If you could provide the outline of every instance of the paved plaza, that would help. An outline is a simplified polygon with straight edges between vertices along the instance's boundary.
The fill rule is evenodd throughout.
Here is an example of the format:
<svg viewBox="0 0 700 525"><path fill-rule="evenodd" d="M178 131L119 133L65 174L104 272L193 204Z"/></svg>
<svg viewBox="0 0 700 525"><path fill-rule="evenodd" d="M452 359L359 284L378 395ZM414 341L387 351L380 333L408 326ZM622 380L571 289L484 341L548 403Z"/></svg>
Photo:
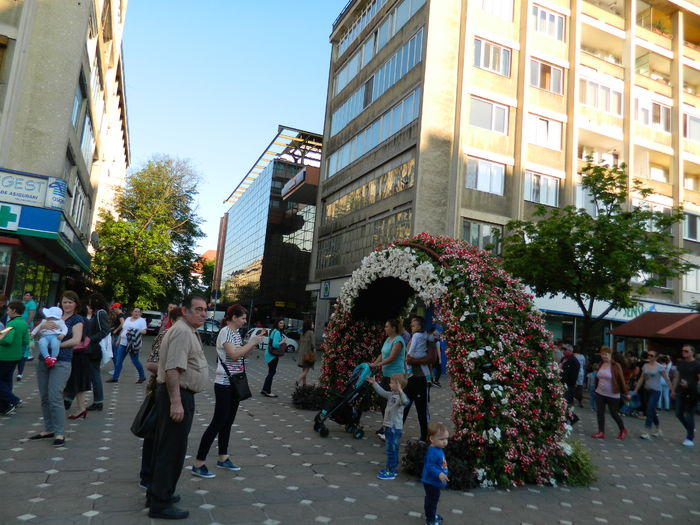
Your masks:
<svg viewBox="0 0 700 525"><path fill-rule="evenodd" d="M362 417L369 435L358 441L330 421L331 434L325 440L312 431L314 412L294 409L290 397L298 371L294 355L283 357L272 389L281 396L272 400L258 395L267 368L258 352L247 365L253 398L242 403L232 432L230 450L232 460L243 467L238 473L215 469L216 443L207 464L217 477L207 480L191 476L189 456L178 487L182 507L190 511L189 524L363 524L422 524L423 488L419 481L403 473L394 481L379 481L375 476L385 460L383 446L373 435L381 420L379 414L369 413ZM128 429L144 394L144 385L137 385L134 368L128 361L119 384L105 384L105 410L89 413L87 419L68 423L66 447L55 449L50 440L28 441L27 436L42 430L34 361L27 365L24 381L15 385L25 404L12 416L0 418L0 524L141 523L151 521L144 507L144 491L138 487L141 442ZM643 421L625 418L631 436L622 443L614 439L594 440L588 436L595 431L594 412L584 407L574 436L592 451L599 478L592 488L530 487L510 490L443 491L438 510L449 524L533 524L636 523L700 524L700 447L689 449L681 446L681 427L670 412L661 413L664 436L647 442L638 438ZM189 444L189 454L193 454L213 412L213 387L197 396L197 409ZM451 391L445 387L431 389L432 420L449 422ZM418 437L416 416L414 411L404 432L404 440ZM215 363L213 347L206 347L209 364ZM317 370L309 378L317 380Z"/></svg>

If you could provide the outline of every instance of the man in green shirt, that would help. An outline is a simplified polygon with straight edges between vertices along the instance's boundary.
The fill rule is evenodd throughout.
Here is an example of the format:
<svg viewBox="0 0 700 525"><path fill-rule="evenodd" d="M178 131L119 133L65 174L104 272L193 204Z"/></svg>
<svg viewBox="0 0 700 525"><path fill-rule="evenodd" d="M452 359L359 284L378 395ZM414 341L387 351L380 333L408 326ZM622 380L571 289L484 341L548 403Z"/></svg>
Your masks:
<svg viewBox="0 0 700 525"><path fill-rule="evenodd" d="M9 319L6 328L0 335L0 415L11 415L22 402L12 391L14 369L22 358L23 346L29 345L29 337L27 324L21 316L25 309L24 303L18 301L12 301L8 306L7 314Z"/></svg>
<svg viewBox="0 0 700 525"><path fill-rule="evenodd" d="M24 311L21 316L30 331L33 326L34 320L37 308L37 304L34 299L33 293L26 290L23 296L24 306ZM18 366L18 370L17 381L22 381L25 362L33 360L33 356L31 355L29 343L22 348L22 356Z"/></svg>

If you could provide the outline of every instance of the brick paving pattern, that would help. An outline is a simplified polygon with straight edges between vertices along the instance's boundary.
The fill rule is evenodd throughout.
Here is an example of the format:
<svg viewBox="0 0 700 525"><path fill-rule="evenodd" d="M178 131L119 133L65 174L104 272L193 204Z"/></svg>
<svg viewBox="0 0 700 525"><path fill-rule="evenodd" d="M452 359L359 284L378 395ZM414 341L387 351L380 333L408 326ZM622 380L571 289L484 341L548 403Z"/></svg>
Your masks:
<svg viewBox="0 0 700 525"><path fill-rule="evenodd" d="M258 351L247 364L253 398L242 403L231 434L230 459L243 468L238 473L215 468L216 444L212 447L207 464L216 479L195 478L189 471L193 458L189 456L178 487L182 508L190 510L190 524L372 524L423 524L423 490L420 481L403 473L394 481L380 481L375 477L385 460L383 445L372 435L382 419L378 413L368 413L362 417L368 436L356 441L339 426L329 421L330 435L324 439L312 431L314 412L294 409L289 398L299 371L293 354L282 358L272 389L281 396L272 400L257 395L267 370ZM143 490L138 487L141 441L130 434L131 420L144 395L144 385L137 385L134 367L127 362L119 384L105 384L105 404L103 412L90 412L86 420L68 421L66 446L54 449L50 440L27 441L28 436L42 430L34 362L29 362L22 383L16 383L15 391L25 402L13 415L0 418L0 524L124 524L149 522ZM599 469L597 482L591 487L527 487L510 490L443 491L438 510L449 524L634 524L643 523L700 524L700 447L683 448L681 426L669 411L660 414L664 436L647 441L639 439L643 421L629 418L624 420L631 433L626 441L590 439L596 429L594 412L583 407L573 435L589 448ZM189 453L193 455L213 412L213 387L196 397L197 410L189 442ZM431 389L431 419L449 423L451 391L445 386ZM404 431L404 441L419 436L414 410ZM215 363L214 348L206 347L209 364ZM308 378L316 381L318 365Z"/></svg>

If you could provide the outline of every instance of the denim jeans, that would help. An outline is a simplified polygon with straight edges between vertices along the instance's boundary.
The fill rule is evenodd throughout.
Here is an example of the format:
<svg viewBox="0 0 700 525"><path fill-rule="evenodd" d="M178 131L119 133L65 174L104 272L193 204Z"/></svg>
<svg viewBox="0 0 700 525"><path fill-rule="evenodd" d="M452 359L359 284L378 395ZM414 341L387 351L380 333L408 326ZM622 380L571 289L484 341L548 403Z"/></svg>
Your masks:
<svg viewBox="0 0 700 525"><path fill-rule="evenodd" d="M695 407L697 403L696 398L688 399L682 392L676 393L675 402L675 414L686 430L686 439L694 442L695 424L694 417Z"/></svg>
<svg viewBox="0 0 700 525"><path fill-rule="evenodd" d="M659 427L659 421L656 409L659 399L661 395L661 391L647 389L645 390L646 396L646 408L645 412L646 414L645 429L650 429L653 425Z"/></svg>
<svg viewBox="0 0 700 525"><path fill-rule="evenodd" d="M14 370L19 361L15 360L16 361L0 361L0 410L6 410L10 405L14 405L19 402L19 398L13 394L12 389L13 390Z"/></svg>
<svg viewBox="0 0 700 525"><path fill-rule="evenodd" d="M41 400L42 411L44 420L44 431L64 436L65 414L65 409L63 399L63 392L71 372L71 361L57 361L51 369L41 360L37 361L37 379Z"/></svg>
<svg viewBox="0 0 700 525"><path fill-rule="evenodd" d="M93 396L93 404L102 404L104 399L102 379L101 378L101 361L90 361L90 377L92 386Z"/></svg>
<svg viewBox="0 0 700 525"><path fill-rule="evenodd" d="M657 408L659 409L670 410L670 389L668 385L662 377L661 382L661 394L658 403Z"/></svg>
<svg viewBox="0 0 700 525"><path fill-rule="evenodd" d="M268 373L264 382L263 386L262 391L269 394L272 393L271 390L273 378L276 373L277 366L279 362L279 357L276 357L267 363L268 369Z"/></svg>
<svg viewBox="0 0 700 525"><path fill-rule="evenodd" d="M118 380L122 369L122 366L126 356L126 345L119 345L115 352L115 366L113 375L113 379ZM132 362L138 373L139 379L145 379L145 373L143 367L140 362L138 353L129 352L129 354Z"/></svg>
<svg viewBox="0 0 700 525"><path fill-rule="evenodd" d="M385 427L385 438L387 459L386 464L386 469L393 472L397 472L400 440L402 435L402 430L389 427Z"/></svg>
<svg viewBox="0 0 700 525"><path fill-rule="evenodd" d="M58 334L49 334L41 336L38 342L39 351L42 359L48 357L49 355L53 357L57 357L59 353L61 341L57 338Z"/></svg>
<svg viewBox="0 0 700 525"><path fill-rule="evenodd" d="M589 386L588 390L589 396L589 407L595 411L596 409L596 398L595 385L591 385L593 386Z"/></svg>

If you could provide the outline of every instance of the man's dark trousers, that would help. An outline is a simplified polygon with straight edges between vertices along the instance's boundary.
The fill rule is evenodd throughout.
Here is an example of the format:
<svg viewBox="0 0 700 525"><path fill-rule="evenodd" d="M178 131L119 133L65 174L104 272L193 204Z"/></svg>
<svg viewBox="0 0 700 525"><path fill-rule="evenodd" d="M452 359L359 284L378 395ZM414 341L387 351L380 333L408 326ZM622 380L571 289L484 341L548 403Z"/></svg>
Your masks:
<svg viewBox="0 0 700 525"><path fill-rule="evenodd" d="M180 392L184 415L183 421L176 423L170 417L170 399L165 384L159 384L156 393L157 424L152 472L152 479L148 492L152 511L159 511L169 507L182 471L187 450L188 437L192 424L195 409L194 392L181 388Z"/></svg>

